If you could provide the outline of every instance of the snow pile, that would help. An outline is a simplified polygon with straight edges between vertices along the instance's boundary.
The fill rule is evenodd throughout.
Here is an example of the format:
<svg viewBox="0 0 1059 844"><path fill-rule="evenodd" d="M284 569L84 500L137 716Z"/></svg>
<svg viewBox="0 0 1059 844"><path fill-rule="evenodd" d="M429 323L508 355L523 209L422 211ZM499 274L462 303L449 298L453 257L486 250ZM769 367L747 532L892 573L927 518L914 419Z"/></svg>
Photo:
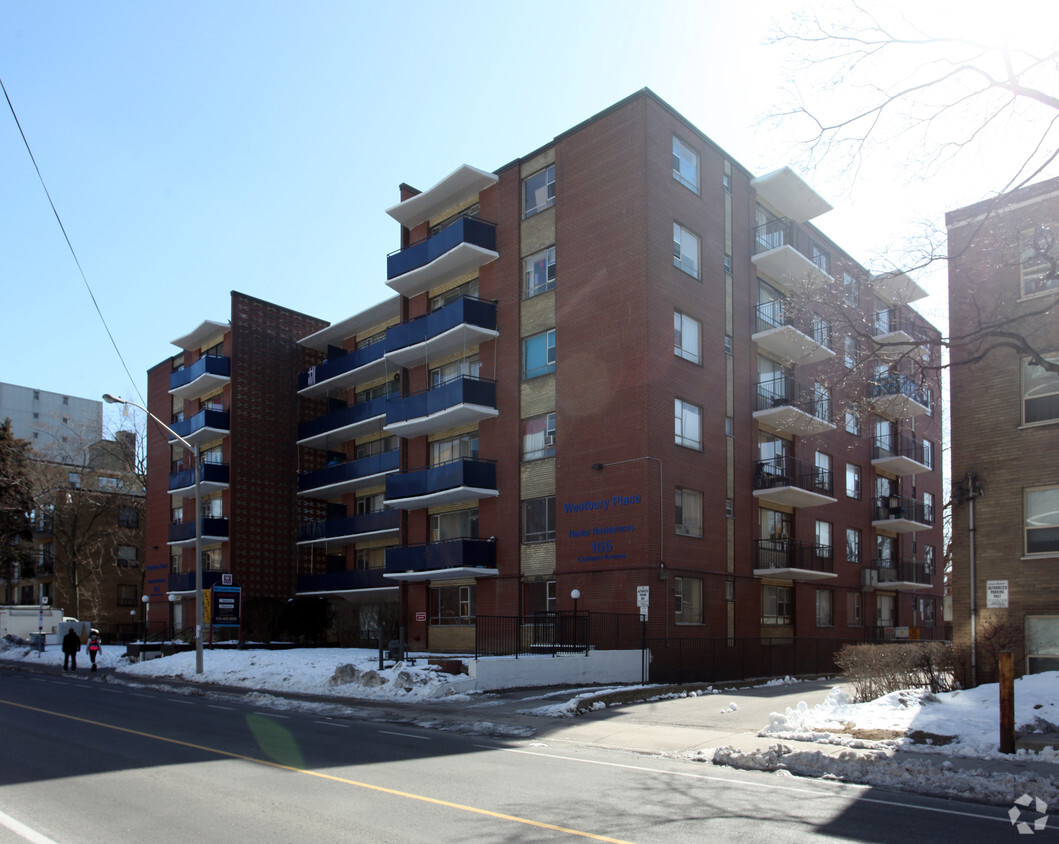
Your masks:
<svg viewBox="0 0 1059 844"><path fill-rule="evenodd" d="M892 788L908 791L1010 806L1024 794L1031 794L1051 807L1059 807L1059 788L1054 777L1028 772L1013 773L955 768L949 761L939 765L929 759L904 756L898 759L879 751L868 753L843 752L835 756L815 751L795 751L787 745L777 744L764 749L744 753L730 746L698 753L695 760L747 770L783 773Z"/></svg>
<svg viewBox="0 0 1059 844"><path fill-rule="evenodd" d="M795 708L770 715L770 725L758 734L764 737L803 741L816 741L855 747L888 747L982 758L1006 758L997 750L999 723L999 689L997 684L986 684L973 689L934 694L921 690L898 691L869 702L855 703L840 689L834 688L822 704L811 707L802 702ZM1025 676L1015 681L1015 723L1017 735L1059 731L1059 671ZM1058 758L1054 752L1049 756L1047 752L1038 758Z"/></svg>

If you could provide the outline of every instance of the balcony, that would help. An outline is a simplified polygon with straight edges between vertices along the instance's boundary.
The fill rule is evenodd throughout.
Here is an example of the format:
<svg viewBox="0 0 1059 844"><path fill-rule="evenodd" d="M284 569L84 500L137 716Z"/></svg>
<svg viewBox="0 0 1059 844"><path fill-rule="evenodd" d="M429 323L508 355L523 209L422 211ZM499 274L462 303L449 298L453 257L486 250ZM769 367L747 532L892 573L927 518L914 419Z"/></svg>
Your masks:
<svg viewBox="0 0 1059 844"><path fill-rule="evenodd" d="M298 395L309 398L318 398L334 392L345 390L385 375L386 365L384 360L385 346L382 341L333 357L299 374Z"/></svg>
<svg viewBox="0 0 1059 844"><path fill-rule="evenodd" d="M385 590L396 593L397 588L392 582L385 580L383 569L332 572L308 575L297 575L296 592L300 595L312 595L331 592L344 592L362 590Z"/></svg>
<svg viewBox="0 0 1059 844"><path fill-rule="evenodd" d="M873 293L887 303L895 305L905 304L925 298L928 294L925 290L904 273L894 272L873 277L870 281Z"/></svg>
<svg viewBox="0 0 1059 844"><path fill-rule="evenodd" d="M757 461L754 482L754 496L764 503L794 507L808 507L837 503L833 493L833 472L785 455L764 460Z"/></svg>
<svg viewBox="0 0 1059 844"><path fill-rule="evenodd" d="M474 538L459 538L418 545L397 546L386 549L385 569L387 578L391 580L428 580L435 581L471 577L497 577L495 542Z"/></svg>
<svg viewBox="0 0 1059 844"><path fill-rule="evenodd" d="M202 463L199 469L199 488L201 494L216 492L228 488L229 482L229 465L224 463ZM179 496L186 496L194 493L195 485L195 468L189 468L169 475L168 490L170 495Z"/></svg>
<svg viewBox="0 0 1059 844"><path fill-rule="evenodd" d="M760 303L756 309L756 327L751 339L758 344L759 348L788 364L812 364L834 357L834 352L817 339L805 333L792 324L792 312L794 308L788 300L781 299Z"/></svg>
<svg viewBox="0 0 1059 844"><path fill-rule="evenodd" d="M895 495L875 498L873 504L873 527L889 530L898 533L907 533L930 529L934 522L933 508L908 497Z"/></svg>
<svg viewBox="0 0 1059 844"><path fill-rule="evenodd" d="M391 397L386 409L385 430L403 438L409 438L471 424L497 416L495 382L468 376L460 376L433 389L401 397Z"/></svg>
<svg viewBox="0 0 1059 844"><path fill-rule="evenodd" d="M759 198L782 215L799 222L804 222L832 210L832 206L787 166L752 180L751 185Z"/></svg>
<svg viewBox="0 0 1059 844"><path fill-rule="evenodd" d="M196 589L194 571L181 573L169 573L168 578L168 591L175 593L191 593ZM222 573L217 571L202 571L203 589L209 589L222 583Z"/></svg>
<svg viewBox="0 0 1059 844"><path fill-rule="evenodd" d="M877 575L877 587L885 589L893 589L899 591L913 591L930 588L931 584L931 577L927 572L923 563L904 560L882 559L874 559L873 565Z"/></svg>
<svg viewBox="0 0 1059 844"><path fill-rule="evenodd" d="M391 365L405 367L425 363L469 349L498 336L496 328L496 303L465 296L429 314L387 329L385 360Z"/></svg>
<svg viewBox="0 0 1059 844"><path fill-rule="evenodd" d="M909 476L933 469L927 462L922 443L917 443L912 436L904 434L879 436L873 437L872 454L872 464L876 469L900 476Z"/></svg>
<svg viewBox="0 0 1059 844"><path fill-rule="evenodd" d="M229 526L227 518L202 518L202 543L228 542L229 534ZM180 523L170 523L168 533L168 545L181 547L194 546L196 539L196 527L195 522L182 522Z"/></svg>
<svg viewBox="0 0 1059 844"><path fill-rule="evenodd" d="M377 512L324 520L299 525L297 545L313 545L322 544L337 546L350 544L370 538L375 538L398 534L400 525L400 513L394 509Z"/></svg>
<svg viewBox="0 0 1059 844"><path fill-rule="evenodd" d="M914 354L922 359L924 353L929 354L929 350L924 347L929 340L929 334L925 323L909 311L897 307L875 313L873 332L874 352L880 358L887 361L894 361L906 356Z"/></svg>
<svg viewBox="0 0 1059 844"><path fill-rule="evenodd" d="M483 265L499 258L496 248L496 225L473 217L460 217L436 234L387 257L387 284L401 296L411 297L475 271Z"/></svg>
<svg viewBox="0 0 1059 844"><path fill-rule="evenodd" d="M910 418L926 413L928 409L928 400L921 389L907 376L895 372L881 377L872 385L872 406L875 411L893 418Z"/></svg>
<svg viewBox="0 0 1059 844"><path fill-rule="evenodd" d="M318 498L331 498L381 483L386 475L399 469L399 449L390 451L346 462L328 466L322 469L304 473L299 477L298 494Z"/></svg>
<svg viewBox="0 0 1059 844"><path fill-rule="evenodd" d="M494 461L471 458L462 458L418 471L390 475L386 479L385 504L391 508L410 510L457 502L496 497L498 493L496 478L496 466Z"/></svg>
<svg viewBox="0 0 1059 844"><path fill-rule="evenodd" d="M228 411L205 409L191 417L174 423L170 426L172 431L193 445L211 441L227 436L230 432L230 415ZM177 439L171 436L169 440L170 444L176 443Z"/></svg>
<svg viewBox="0 0 1059 844"><path fill-rule="evenodd" d="M386 419L388 396L382 396L337 410L315 419L300 423L298 445L312 448L325 449L379 430Z"/></svg>
<svg viewBox="0 0 1059 844"><path fill-rule="evenodd" d="M799 292L824 288L832 282L827 261L821 258L817 264L795 247L798 228L790 219L777 219L756 227L754 231L754 253L750 259L760 272L770 278L786 291Z"/></svg>
<svg viewBox="0 0 1059 844"><path fill-rule="evenodd" d="M756 543L754 569L754 576L801 581L821 581L835 578L833 550L831 546L814 545L794 540L772 539L758 539Z"/></svg>
<svg viewBox="0 0 1059 844"><path fill-rule="evenodd" d="M798 382L787 376L780 376L758 383L756 389L754 418L760 422L782 432L798 436L812 435L834 430L835 426L831 421L831 404L830 394Z"/></svg>
<svg viewBox="0 0 1059 844"><path fill-rule="evenodd" d="M475 197L482 191L496 183L499 179L496 175L464 164L432 187L405 200L398 204L387 209L386 213L406 228L410 229L439 215L443 212Z"/></svg>
<svg viewBox="0 0 1059 844"><path fill-rule="evenodd" d="M230 357L206 355L185 368L171 372L169 393L175 398L182 400L199 396L223 386L230 381Z"/></svg>

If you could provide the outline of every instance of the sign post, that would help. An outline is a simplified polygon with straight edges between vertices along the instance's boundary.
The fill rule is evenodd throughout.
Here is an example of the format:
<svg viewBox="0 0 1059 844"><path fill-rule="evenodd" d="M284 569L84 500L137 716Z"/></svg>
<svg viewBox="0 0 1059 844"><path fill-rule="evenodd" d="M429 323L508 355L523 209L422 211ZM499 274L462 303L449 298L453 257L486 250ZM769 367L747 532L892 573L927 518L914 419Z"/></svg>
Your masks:
<svg viewBox="0 0 1059 844"><path fill-rule="evenodd" d="M649 601L650 587L645 585L643 586L637 586L636 604L639 609L641 624L641 685L646 685L647 679L647 659L646 636L646 624L648 619L649 609Z"/></svg>

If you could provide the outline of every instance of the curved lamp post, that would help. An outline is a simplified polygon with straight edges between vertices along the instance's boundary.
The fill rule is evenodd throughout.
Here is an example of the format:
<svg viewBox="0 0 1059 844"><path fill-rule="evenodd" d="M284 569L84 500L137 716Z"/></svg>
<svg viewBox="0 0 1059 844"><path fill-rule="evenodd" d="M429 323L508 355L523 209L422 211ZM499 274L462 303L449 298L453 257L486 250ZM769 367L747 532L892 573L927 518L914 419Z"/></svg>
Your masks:
<svg viewBox="0 0 1059 844"><path fill-rule="evenodd" d="M195 633L196 673L203 674L203 650L202 629L204 621L203 614L203 585L201 551L202 525L200 485L201 468L199 458L199 449L197 444L193 445L175 431L144 406L136 402L118 397L108 393L102 397L106 403L133 406L143 411L174 438L193 453L194 469L195 513L195 588L196 622Z"/></svg>

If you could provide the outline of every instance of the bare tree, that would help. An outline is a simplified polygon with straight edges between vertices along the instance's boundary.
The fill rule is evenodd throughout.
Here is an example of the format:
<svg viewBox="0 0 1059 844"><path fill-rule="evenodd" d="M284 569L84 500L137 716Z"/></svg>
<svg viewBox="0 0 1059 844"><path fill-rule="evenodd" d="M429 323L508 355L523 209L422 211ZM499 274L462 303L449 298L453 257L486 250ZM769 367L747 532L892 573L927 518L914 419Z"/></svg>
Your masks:
<svg viewBox="0 0 1059 844"><path fill-rule="evenodd" d="M25 441L14 438L9 419L5 419L0 426L0 580L12 581L16 565L30 563L30 542L33 536L31 513L34 507L27 454L28 445Z"/></svg>

